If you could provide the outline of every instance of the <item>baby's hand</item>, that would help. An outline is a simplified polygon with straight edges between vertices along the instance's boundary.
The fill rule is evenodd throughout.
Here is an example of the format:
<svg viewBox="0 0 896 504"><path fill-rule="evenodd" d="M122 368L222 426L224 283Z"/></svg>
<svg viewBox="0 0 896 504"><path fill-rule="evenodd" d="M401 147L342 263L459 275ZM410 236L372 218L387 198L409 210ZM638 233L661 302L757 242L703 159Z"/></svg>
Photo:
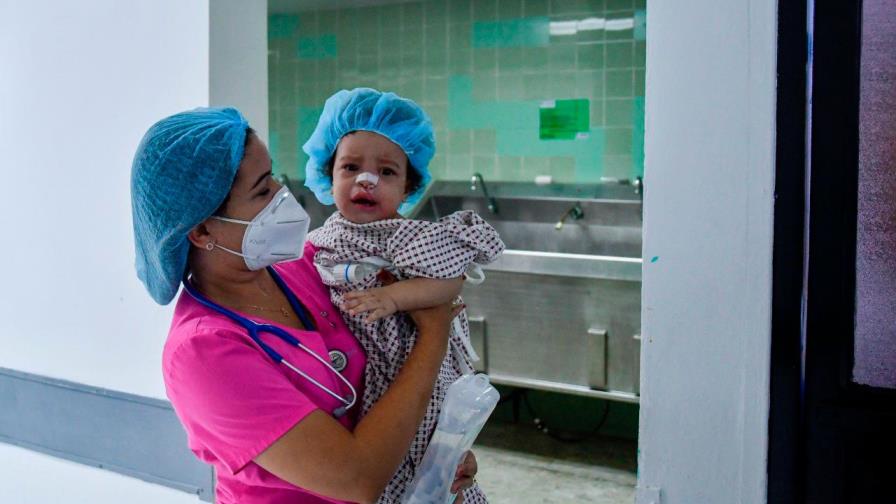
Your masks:
<svg viewBox="0 0 896 504"><path fill-rule="evenodd" d="M386 289L380 288L373 288L363 291L355 291L345 294L342 305L342 309L353 316L362 313L369 313L365 320L369 323L393 314L398 311L398 306L394 299L388 295Z"/></svg>

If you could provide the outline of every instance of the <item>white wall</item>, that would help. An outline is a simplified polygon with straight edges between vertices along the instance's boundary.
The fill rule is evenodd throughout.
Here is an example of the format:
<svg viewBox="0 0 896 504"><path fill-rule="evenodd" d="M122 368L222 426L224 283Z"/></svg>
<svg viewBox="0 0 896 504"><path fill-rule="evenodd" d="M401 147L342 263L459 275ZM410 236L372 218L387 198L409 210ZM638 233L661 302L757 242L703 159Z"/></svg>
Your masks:
<svg viewBox="0 0 896 504"><path fill-rule="evenodd" d="M4 278L0 306L0 366L160 398L165 397L160 377L160 352L170 320L170 308L153 305L135 275L129 188L130 166L135 148L148 126L165 115L208 103L208 1L146 0L135 2L96 0L73 2L27 2L4 0L0 8L0 150L3 154L0 190L0 227L4 233L0 255Z"/></svg>
<svg viewBox="0 0 896 504"><path fill-rule="evenodd" d="M695 0L687 2L651 2L648 11L646 98L646 153L644 218L640 438L638 503L651 503L659 488L662 504L721 503L759 503L765 501L769 371L774 155L776 2L753 0Z"/></svg>
<svg viewBox="0 0 896 504"><path fill-rule="evenodd" d="M265 0L215 0L210 3L210 104L214 106L236 105L266 144L268 140L268 82L267 59L268 46L267 37L267 5Z"/></svg>
<svg viewBox="0 0 896 504"><path fill-rule="evenodd" d="M135 276L129 184L131 159L141 136L154 121L175 112L212 103L209 90L219 90L219 99L242 108L260 131L267 131L266 3L215 0L226 8L210 9L209 0L87 0L76 2L30 2L0 0L0 174L0 228L4 233L0 255L4 275L0 299L0 366L163 399L160 358L173 306L155 306ZM216 37L223 48L210 48L210 19L232 31L229 37ZM228 65L227 52L233 47L237 65ZM242 22L246 29L233 29Z"/></svg>

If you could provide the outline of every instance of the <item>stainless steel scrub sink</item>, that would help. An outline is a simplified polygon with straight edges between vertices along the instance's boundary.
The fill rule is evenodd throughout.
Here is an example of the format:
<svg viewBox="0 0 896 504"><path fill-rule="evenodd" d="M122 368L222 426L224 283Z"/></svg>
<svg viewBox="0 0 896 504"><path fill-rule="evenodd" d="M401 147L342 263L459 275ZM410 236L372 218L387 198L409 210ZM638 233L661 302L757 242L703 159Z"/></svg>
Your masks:
<svg viewBox="0 0 896 504"><path fill-rule="evenodd" d="M638 401L639 380L641 245L641 198L631 185L613 184L539 186L522 183L483 183L481 178L468 182L436 182L410 215L414 218L434 220L458 210L474 210L496 228L508 248L497 261L485 267L487 278L482 285L464 289L474 344L484 360L478 366L498 383L634 402Z"/></svg>

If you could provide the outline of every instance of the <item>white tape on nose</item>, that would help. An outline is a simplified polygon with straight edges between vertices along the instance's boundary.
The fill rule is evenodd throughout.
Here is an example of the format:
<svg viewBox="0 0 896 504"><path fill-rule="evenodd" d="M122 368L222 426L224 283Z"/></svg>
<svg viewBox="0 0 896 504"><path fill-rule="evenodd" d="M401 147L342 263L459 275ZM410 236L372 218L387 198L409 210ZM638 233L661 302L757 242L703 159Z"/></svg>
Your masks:
<svg viewBox="0 0 896 504"><path fill-rule="evenodd" d="M363 172L355 177L355 182L359 184L366 182L375 187L378 183L379 178L377 175L367 172Z"/></svg>

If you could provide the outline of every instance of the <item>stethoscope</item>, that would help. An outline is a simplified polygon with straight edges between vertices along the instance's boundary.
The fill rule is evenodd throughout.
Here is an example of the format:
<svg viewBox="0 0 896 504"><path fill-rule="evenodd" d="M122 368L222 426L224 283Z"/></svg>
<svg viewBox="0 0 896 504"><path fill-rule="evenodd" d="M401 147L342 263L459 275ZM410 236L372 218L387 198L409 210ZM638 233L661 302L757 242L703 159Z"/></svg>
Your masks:
<svg viewBox="0 0 896 504"><path fill-rule="evenodd" d="M185 276L182 282L186 291L199 303L233 320L245 328L249 336L271 359L286 366L299 375L306 379L331 396L344 404L334 409L332 413L334 417L339 418L345 414L347 410L355 404L357 396L355 389L348 380L329 363L323 359L293 336L278 326L258 323L248 319L210 300L193 288ZM259 332L269 332L282 340L303 350L309 354L331 371L348 387L351 392L350 396L346 397L341 396L292 364L276 351L261 340ZM281 290L286 296L291 306L298 316L304 327L313 329L315 326L296 297L285 285L279 276L272 268L268 266L267 270Z"/></svg>

